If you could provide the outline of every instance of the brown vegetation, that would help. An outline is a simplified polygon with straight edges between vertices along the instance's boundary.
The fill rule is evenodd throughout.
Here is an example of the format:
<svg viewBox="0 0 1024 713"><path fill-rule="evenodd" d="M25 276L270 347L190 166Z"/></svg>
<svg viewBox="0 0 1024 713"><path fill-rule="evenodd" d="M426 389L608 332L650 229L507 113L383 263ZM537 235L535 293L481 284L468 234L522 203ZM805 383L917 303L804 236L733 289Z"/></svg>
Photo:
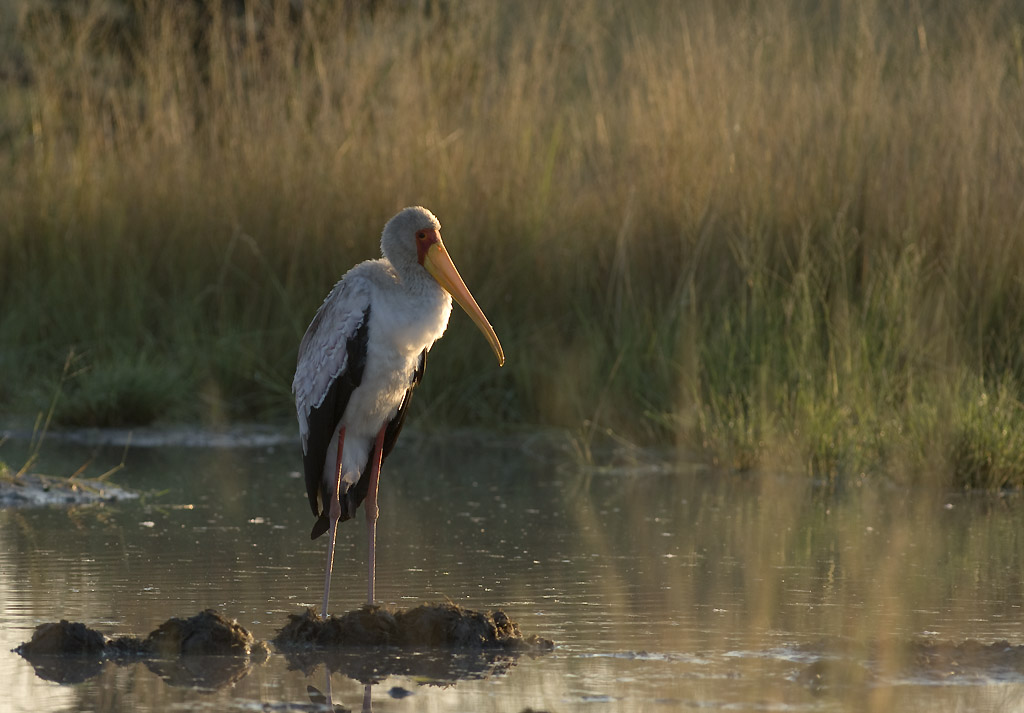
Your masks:
<svg viewBox="0 0 1024 713"><path fill-rule="evenodd" d="M821 476L884 470L974 486L999 487L1021 483L1024 294L1021 226L1024 204L1024 6L1011 0L977 3L796 2L483 3L457 0L330 10L314 3L158 3L62 3L63 12L26 11L2 30L12 40L0 74L0 195L1 405L24 413L73 345L82 368L59 414L65 421L102 424L176 417L214 422L286 413L295 345L318 302L349 264L375 255L382 221L404 204L423 203L440 215L451 252L508 349L508 366L497 372L459 317L432 362L418 407L443 420L493 424L506 419L576 428L584 440L600 427L636 441L699 447L729 466L795 466Z"/></svg>

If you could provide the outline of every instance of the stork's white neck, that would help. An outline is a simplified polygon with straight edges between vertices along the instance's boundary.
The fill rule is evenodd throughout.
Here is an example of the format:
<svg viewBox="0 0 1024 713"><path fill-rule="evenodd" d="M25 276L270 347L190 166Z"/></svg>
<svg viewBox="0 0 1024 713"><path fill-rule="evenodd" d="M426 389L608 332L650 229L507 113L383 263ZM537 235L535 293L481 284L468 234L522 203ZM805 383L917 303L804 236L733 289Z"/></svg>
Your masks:
<svg viewBox="0 0 1024 713"><path fill-rule="evenodd" d="M417 357L422 350L431 346L445 332L452 308L452 298L418 263L401 271L383 257L379 262L383 270L374 271L376 292L372 301L371 328L380 339L380 346L391 349L406 356L413 355Z"/></svg>

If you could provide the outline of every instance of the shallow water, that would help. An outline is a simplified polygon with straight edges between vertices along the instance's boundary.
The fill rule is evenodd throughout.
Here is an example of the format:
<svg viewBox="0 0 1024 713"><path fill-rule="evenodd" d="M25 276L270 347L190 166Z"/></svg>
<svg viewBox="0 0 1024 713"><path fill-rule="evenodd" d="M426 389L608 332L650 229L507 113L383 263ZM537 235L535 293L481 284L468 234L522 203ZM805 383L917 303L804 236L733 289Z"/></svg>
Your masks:
<svg viewBox="0 0 1024 713"><path fill-rule="evenodd" d="M378 598L402 607L447 599L476 610L504 609L524 630L556 641L552 654L474 661L460 680L435 674L390 675L369 688L339 671L329 677L332 700L347 709L363 710L367 693L374 711L664 711L701 709L796 711L997 710L1024 708L1024 672L1013 657L923 663L906 648L948 641L1023 644L1024 502L1018 497L931 496L878 485L829 494L800 477L723 475L683 464L651 467L651 459L604 469L579 467L532 437L508 437L497 443L477 435L428 436L405 434L383 473L378 541ZM36 624L65 618L107 633L145 635L165 619L215 607L266 641L304 606L319 605L325 542L307 539L312 520L293 447L264 445L253 448L133 447L116 482L151 492L139 501L104 506L0 510L0 675L7 689L0 711L314 710L308 685L325 692L329 676L323 663L294 661L275 651L268 661L233 672L230 683L198 689L144 664L104 665L100 675L70 686L43 680L12 648L29 639ZM334 614L358 607L365 598L365 533L361 517L340 530L332 595ZM73 470L94 453L89 447L49 443L42 467L49 472ZM101 450L93 472L121 460L120 448ZM8 442L0 456L17 463L19 444Z"/></svg>

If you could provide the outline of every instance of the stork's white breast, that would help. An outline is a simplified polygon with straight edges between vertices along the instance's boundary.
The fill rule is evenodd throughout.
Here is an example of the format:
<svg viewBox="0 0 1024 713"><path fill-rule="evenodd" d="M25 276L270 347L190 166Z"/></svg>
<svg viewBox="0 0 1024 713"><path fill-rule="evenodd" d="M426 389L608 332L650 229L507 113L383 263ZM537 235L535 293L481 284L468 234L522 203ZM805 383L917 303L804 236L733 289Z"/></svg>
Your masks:
<svg viewBox="0 0 1024 713"><path fill-rule="evenodd" d="M374 280L371 300L366 363L361 384L353 393L343 419L349 429L363 427L368 432L362 435L372 438L383 424L394 417L409 386L423 350L430 347L445 331L451 311L451 298L436 283L426 290L410 292L387 277L384 282Z"/></svg>

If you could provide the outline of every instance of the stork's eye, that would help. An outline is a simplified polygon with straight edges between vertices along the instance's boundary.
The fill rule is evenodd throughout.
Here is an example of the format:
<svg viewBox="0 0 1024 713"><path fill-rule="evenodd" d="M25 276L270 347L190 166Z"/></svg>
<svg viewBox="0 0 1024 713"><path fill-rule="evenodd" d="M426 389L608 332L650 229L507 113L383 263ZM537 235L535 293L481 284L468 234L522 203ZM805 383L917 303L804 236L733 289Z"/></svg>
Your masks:
<svg viewBox="0 0 1024 713"><path fill-rule="evenodd" d="M426 231L423 230L420 230L416 232L416 237L418 241L422 241L427 238Z"/></svg>

